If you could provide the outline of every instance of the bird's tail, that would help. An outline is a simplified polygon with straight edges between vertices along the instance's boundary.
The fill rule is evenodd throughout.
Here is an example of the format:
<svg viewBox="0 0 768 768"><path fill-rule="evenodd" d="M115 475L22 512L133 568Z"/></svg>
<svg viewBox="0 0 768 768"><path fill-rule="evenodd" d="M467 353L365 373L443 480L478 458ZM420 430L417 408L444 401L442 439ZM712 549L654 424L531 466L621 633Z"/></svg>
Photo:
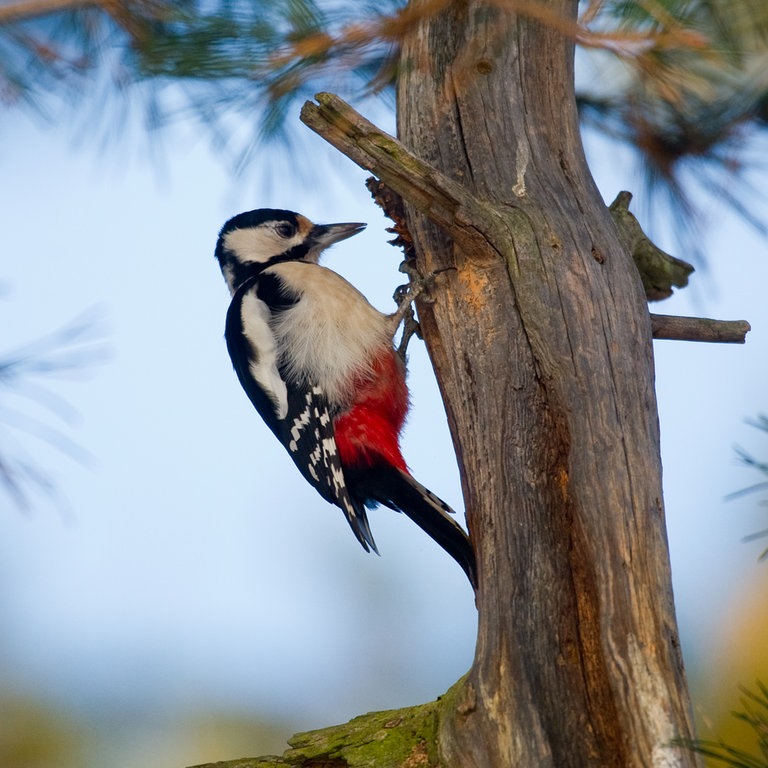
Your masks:
<svg viewBox="0 0 768 768"><path fill-rule="evenodd" d="M455 559L465 572L474 589L477 589L476 562L474 553L468 535L453 518L454 511L444 502L421 484L407 472L391 466L383 466L366 472L364 492L368 500L377 502L404 513Z"/></svg>

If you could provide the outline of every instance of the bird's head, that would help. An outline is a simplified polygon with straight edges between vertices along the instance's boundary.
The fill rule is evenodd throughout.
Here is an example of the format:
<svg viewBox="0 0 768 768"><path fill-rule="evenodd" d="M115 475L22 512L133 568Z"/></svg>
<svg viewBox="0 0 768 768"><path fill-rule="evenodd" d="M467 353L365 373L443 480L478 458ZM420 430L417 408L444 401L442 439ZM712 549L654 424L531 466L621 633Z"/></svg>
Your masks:
<svg viewBox="0 0 768 768"><path fill-rule="evenodd" d="M231 293L248 277L275 263L292 260L310 261L316 264L323 250L337 242L357 234L367 225L360 223L341 223L322 225L314 224L304 216L291 211L274 209L258 209L236 215L225 223L219 234L215 254Z"/></svg>

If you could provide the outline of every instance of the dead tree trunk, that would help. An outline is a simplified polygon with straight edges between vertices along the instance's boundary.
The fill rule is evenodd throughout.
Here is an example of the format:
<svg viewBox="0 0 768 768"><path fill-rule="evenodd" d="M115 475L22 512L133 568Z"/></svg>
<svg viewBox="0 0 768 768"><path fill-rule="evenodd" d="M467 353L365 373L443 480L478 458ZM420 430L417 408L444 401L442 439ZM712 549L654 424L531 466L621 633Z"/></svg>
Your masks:
<svg viewBox="0 0 768 768"><path fill-rule="evenodd" d="M686 768L699 764L693 752L672 742L691 737L690 712L674 613L662 497L658 418L654 390L652 325L640 276L591 178L581 147L573 89L573 46L566 30L577 8L573 0L551 0L535 4L562 22L546 25L508 10L533 6L512 1L450 3L440 13L426 12L408 32L402 51L398 98L400 142L379 131L337 98L324 93L302 110L302 120L404 198L421 273L447 268L436 281L432 303L419 303L420 321L445 402L461 470L469 527L479 562L479 634L473 668L438 703L358 718L345 726L296 736L283 758L269 758L268 765L435 766L458 768ZM412 0L413 18L434 5L433 0ZM742 324L727 340L741 340L749 325ZM231 765L261 766L261 761L240 761Z"/></svg>
<svg viewBox="0 0 768 768"><path fill-rule="evenodd" d="M673 606L663 506L651 326L642 285L588 170L582 150L574 97L572 40L551 26L511 12L517 3L466 2L436 15L428 14L408 34L402 50L398 97L398 131L404 145L487 205L491 222L458 222L482 235L468 248L434 224L434 210L420 201L406 206L422 272L453 266L441 279L436 302L418 306L424 334L446 404L461 470L470 530L479 561L479 636L474 664L451 718L442 717L439 742L447 765L470 767L695 766L694 755L669 745L674 738L690 736L691 723ZM573 20L577 4L571 0L551 0L546 8ZM430 0L412 0L415 8Z"/></svg>

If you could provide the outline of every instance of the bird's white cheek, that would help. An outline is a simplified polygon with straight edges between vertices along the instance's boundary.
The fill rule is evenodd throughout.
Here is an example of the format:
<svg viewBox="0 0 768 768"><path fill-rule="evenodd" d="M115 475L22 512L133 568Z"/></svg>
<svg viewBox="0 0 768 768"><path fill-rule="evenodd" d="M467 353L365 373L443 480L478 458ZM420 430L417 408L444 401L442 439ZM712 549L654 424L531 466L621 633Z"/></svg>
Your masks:
<svg viewBox="0 0 768 768"><path fill-rule="evenodd" d="M257 227L242 229L235 229L225 235L224 242L225 249L234 254L237 261L242 264L255 263L263 263L275 256L285 253L302 242L304 236L299 233L288 239L282 238L272 228Z"/></svg>

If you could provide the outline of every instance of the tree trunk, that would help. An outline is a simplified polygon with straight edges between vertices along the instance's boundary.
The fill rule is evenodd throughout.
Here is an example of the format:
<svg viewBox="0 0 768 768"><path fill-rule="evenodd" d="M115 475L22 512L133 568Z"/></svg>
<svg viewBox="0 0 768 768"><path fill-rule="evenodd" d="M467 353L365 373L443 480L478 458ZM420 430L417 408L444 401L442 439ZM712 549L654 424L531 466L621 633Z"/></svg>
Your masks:
<svg viewBox="0 0 768 768"><path fill-rule="evenodd" d="M663 508L651 327L643 287L587 168L581 144L574 97L572 41L552 27L506 10L516 4L465 2L424 18L408 32L402 51L398 96L398 131L404 145L486 203L494 226L482 228L472 247L452 241L430 219L428 205L406 207L422 272L454 266L439 279L434 304L420 303L419 316L447 410L461 470L469 526L479 565L479 635L474 663L450 717L441 719L439 745L445 764L466 767L696 766L692 752L669 745L672 739L691 736L690 712L674 614ZM576 2L549 0L545 8L573 20ZM414 10L431 0L413 0Z"/></svg>
<svg viewBox="0 0 768 768"><path fill-rule="evenodd" d="M693 752L672 742L691 737L690 713L674 613L662 499L658 420L653 385L652 326L639 273L593 183L581 147L573 92L572 41L558 32L572 24L575 2L551 0L534 6L562 16L560 24L547 26L508 11L514 3L455 2L437 15L425 13L403 44L398 100L399 132L405 145L382 133L337 98L323 93L302 109L302 120L403 197L422 273L449 267L435 281L432 303L420 302L419 316L445 402L461 470L469 527L478 558L479 635L473 668L440 701L419 707L358 718L343 727L297 736L283 758L227 764L233 766L371 766L437 765L455 768L530 768L687 767L699 764ZM433 0L413 0L416 18L422 5L434 9Z"/></svg>

